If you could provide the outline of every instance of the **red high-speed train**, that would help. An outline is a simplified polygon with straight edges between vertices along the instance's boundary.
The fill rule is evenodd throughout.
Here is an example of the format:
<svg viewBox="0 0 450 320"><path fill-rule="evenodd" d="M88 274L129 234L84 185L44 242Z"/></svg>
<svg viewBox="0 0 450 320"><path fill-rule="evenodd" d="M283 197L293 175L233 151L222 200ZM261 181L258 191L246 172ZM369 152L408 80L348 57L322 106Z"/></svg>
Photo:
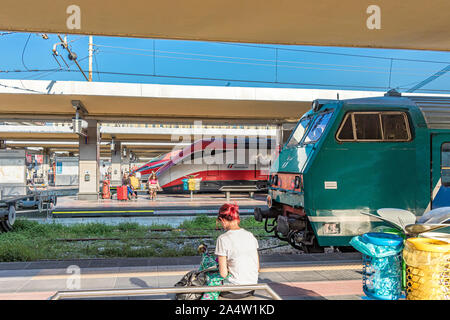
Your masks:
<svg viewBox="0 0 450 320"><path fill-rule="evenodd" d="M135 170L135 172L140 172L141 176L141 179L144 181L148 180L149 175L153 172L156 172L159 168L165 164L170 161L171 157L176 156L180 151L178 150L176 151L172 151L170 152L153 159L144 165Z"/></svg>
<svg viewBox="0 0 450 320"><path fill-rule="evenodd" d="M207 192L218 192L223 187L244 186L253 187L257 190L266 190L268 174L272 161L276 158L278 149L275 145L275 141L271 139L254 138L236 139L212 139L200 139L182 150L175 151L148 163L142 167L138 169L143 177L155 170L159 181L164 192L173 193L188 192L183 189L183 179L190 178L201 178L200 191Z"/></svg>

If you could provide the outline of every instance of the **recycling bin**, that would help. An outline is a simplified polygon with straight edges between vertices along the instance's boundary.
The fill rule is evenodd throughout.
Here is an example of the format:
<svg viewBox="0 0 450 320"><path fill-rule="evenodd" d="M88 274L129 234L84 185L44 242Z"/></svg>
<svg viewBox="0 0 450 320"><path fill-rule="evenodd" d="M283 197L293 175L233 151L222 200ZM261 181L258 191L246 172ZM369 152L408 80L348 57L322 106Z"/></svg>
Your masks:
<svg viewBox="0 0 450 320"><path fill-rule="evenodd" d="M404 232L395 228L384 227L378 232L381 232L393 234L397 235L403 238L404 241L406 238L406 236ZM402 290L405 291L406 287L406 264L403 258L402 261Z"/></svg>
<svg viewBox="0 0 450 320"><path fill-rule="evenodd" d="M183 189L184 191L188 191L189 189L189 182L188 184L189 179L182 179L183 185Z"/></svg>
<svg viewBox="0 0 450 320"><path fill-rule="evenodd" d="M188 182L189 190L193 191L197 191L200 190L200 183L201 179L197 178L190 178L192 179L188 179Z"/></svg>
<svg viewBox="0 0 450 320"><path fill-rule="evenodd" d="M434 239L426 238L410 238L406 240L403 255L407 268L406 276L407 280L406 287L406 300L450 300L450 244L446 242Z"/></svg>
<svg viewBox="0 0 450 320"><path fill-rule="evenodd" d="M398 300L402 293L402 253L404 242L403 237L390 233L373 232L364 234L360 236L353 237L350 242L353 247L362 253L363 271L363 290L367 297L379 300Z"/></svg>

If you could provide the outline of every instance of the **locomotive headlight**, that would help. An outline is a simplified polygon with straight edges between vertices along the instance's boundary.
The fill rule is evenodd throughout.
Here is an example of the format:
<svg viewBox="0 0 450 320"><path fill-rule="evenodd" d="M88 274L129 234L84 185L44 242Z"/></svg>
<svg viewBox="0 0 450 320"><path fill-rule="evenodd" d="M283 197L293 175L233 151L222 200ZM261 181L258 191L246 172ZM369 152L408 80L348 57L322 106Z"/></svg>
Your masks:
<svg viewBox="0 0 450 320"><path fill-rule="evenodd" d="M301 180L300 176L296 176L295 178L294 187L295 189L299 189L301 186Z"/></svg>
<svg viewBox="0 0 450 320"><path fill-rule="evenodd" d="M270 195L268 195L267 198L267 204L268 208L271 208L272 206L272 199Z"/></svg>
<svg viewBox="0 0 450 320"><path fill-rule="evenodd" d="M274 175L273 177L273 181L272 184L276 186L278 186L278 182L279 178L278 180L278 175Z"/></svg>

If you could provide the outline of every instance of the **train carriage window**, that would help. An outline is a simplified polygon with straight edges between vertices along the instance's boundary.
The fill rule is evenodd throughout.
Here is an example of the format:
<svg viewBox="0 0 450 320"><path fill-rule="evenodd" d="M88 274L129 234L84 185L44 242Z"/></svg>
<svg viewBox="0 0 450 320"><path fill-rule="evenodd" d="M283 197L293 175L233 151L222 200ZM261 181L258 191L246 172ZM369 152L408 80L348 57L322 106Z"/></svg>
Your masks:
<svg viewBox="0 0 450 320"><path fill-rule="evenodd" d="M376 114L365 113L363 114L354 114L355 125L356 129L356 136L357 140L382 140L381 126L379 114L375 113Z"/></svg>
<svg viewBox="0 0 450 320"><path fill-rule="evenodd" d="M445 143L442 145L441 158L441 182L443 186L450 186L450 143Z"/></svg>

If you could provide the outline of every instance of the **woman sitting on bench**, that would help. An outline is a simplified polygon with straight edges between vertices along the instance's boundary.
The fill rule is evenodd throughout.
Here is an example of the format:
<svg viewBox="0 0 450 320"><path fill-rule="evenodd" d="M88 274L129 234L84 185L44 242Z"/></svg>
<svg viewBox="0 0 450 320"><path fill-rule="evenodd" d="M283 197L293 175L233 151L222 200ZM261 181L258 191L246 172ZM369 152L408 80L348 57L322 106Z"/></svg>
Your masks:
<svg viewBox="0 0 450 320"><path fill-rule="evenodd" d="M218 256L219 270L221 276L225 278L229 275L224 281L224 285L228 284L237 285L248 285L257 284L259 270L258 241L251 232L239 227L240 220L239 213L239 207L235 204L225 204L220 207L217 220L226 232L219 236L216 243L215 255ZM240 291L234 292L222 292L221 296L232 299L239 299L253 295L255 291L244 292Z"/></svg>

